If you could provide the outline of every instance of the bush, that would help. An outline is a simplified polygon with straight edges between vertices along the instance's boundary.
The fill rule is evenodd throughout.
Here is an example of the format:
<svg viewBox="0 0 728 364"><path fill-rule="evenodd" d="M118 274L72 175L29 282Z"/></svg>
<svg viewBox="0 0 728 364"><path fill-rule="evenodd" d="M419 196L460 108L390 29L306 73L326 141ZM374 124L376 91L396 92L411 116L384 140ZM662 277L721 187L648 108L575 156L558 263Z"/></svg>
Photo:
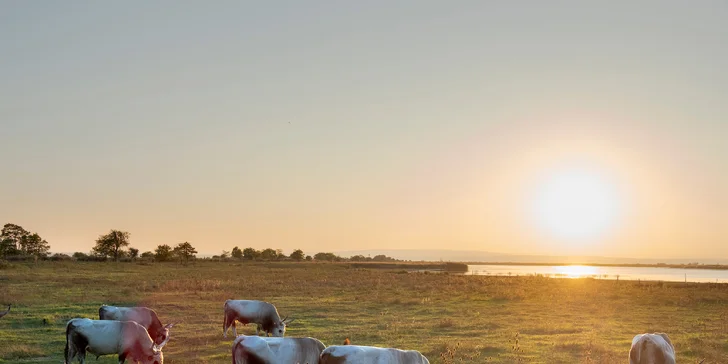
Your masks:
<svg viewBox="0 0 728 364"><path fill-rule="evenodd" d="M52 261L68 261L73 259L72 257L66 254L60 253L56 253L51 256L48 259Z"/></svg>
<svg viewBox="0 0 728 364"><path fill-rule="evenodd" d="M0 259L0 270L5 269L9 269L14 267L14 265L10 263L6 260Z"/></svg>
<svg viewBox="0 0 728 364"><path fill-rule="evenodd" d="M107 260L106 257L90 255L86 254L82 252L75 252L72 257L78 261L87 261L102 262Z"/></svg>

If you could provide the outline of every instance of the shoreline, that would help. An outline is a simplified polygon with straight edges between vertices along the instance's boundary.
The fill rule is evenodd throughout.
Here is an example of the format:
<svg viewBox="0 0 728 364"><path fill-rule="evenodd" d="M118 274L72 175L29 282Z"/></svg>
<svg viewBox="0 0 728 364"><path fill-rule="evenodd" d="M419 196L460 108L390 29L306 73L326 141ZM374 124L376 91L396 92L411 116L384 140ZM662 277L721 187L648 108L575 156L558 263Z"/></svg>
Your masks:
<svg viewBox="0 0 728 364"><path fill-rule="evenodd" d="M470 265L516 266L587 266L600 267L651 268L691 269L725 270L728 270L728 265L710 264L667 264L627 263L623 264L619 263L532 263L496 262L462 262L465 264Z"/></svg>

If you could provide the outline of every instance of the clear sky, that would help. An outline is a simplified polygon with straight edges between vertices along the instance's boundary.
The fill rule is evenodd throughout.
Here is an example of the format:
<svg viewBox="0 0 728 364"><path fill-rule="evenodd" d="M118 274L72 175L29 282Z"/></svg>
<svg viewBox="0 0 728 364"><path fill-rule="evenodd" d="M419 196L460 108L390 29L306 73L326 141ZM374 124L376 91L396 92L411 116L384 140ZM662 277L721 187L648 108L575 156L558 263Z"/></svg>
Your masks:
<svg viewBox="0 0 728 364"><path fill-rule="evenodd" d="M236 245L319 251L389 248L473 249L516 254L583 254L628 257L728 257L728 5L723 1L656 1L587 3L578 1L415 1L152 1L0 1L0 223L15 222L49 240L53 251L89 251L96 237L113 229L130 231L132 245L142 249L188 241L205 253L218 253ZM596 208L610 209L600 233L574 239L536 223L563 201L556 199L534 218L539 190L574 171L586 171L610 192L595 192L594 201L609 200ZM577 218L565 222L577 227L585 223Z"/></svg>

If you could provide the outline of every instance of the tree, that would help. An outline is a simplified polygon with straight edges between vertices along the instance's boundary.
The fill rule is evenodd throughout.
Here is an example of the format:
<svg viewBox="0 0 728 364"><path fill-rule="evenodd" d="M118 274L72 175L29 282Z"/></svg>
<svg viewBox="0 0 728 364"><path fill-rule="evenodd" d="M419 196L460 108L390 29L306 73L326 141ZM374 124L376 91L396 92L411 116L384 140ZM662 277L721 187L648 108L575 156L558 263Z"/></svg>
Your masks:
<svg viewBox="0 0 728 364"><path fill-rule="evenodd" d="M25 236L21 239L20 243L21 247L21 251L25 254L33 256L37 259L47 257L50 249L48 242L43 239L36 233Z"/></svg>
<svg viewBox="0 0 728 364"><path fill-rule="evenodd" d="M159 245L155 250L154 258L158 261L167 261L171 259L172 257L172 249L169 245L163 244L165 245Z"/></svg>
<svg viewBox="0 0 728 364"><path fill-rule="evenodd" d="M0 257L5 256L17 255L21 253L21 245L20 243L22 239L31 234L19 225L9 223L4 225L0 234Z"/></svg>
<svg viewBox="0 0 728 364"><path fill-rule="evenodd" d="M190 243L186 242L181 243L173 249L174 254L188 262L190 259L194 259L197 252Z"/></svg>
<svg viewBox="0 0 728 364"><path fill-rule="evenodd" d="M16 247L15 243L10 239L4 238L0 238L0 259L1 257L17 255L21 252L16 248Z"/></svg>
<svg viewBox="0 0 728 364"><path fill-rule="evenodd" d="M341 260L341 258L332 253L328 253L320 252L321 253L317 253L314 255L314 259L318 261L336 261Z"/></svg>
<svg viewBox="0 0 728 364"><path fill-rule="evenodd" d="M394 259L385 255L377 255L371 260L380 262L387 261L392 261L396 260Z"/></svg>
<svg viewBox="0 0 728 364"><path fill-rule="evenodd" d="M300 261L304 259L304 254L302 250L298 249L296 250L295 250L291 253L290 258L297 261Z"/></svg>
<svg viewBox="0 0 728 364"><path fill-rule="evenodd" d="M223 250L221 255L220 256L221 260L222 258L223 260L228 258L230 254L230 252Z"/></svg>
<svg viewBox="0 0 728 364"><path fill-rule="evenodd" d="M116 230L111 230L109 234L99 236L96 242L96 246L92 249L96 255L104 257L113 257L118 262L119 260L125 253L124 247L129 246L129 241L130 233Z"/></svg>
<svg viewBox="0 0 728 364"><path fill-rule="evenodd" d="M233 258L238 259L242 259L243 257L243 251L239 248L236 246L232 249L232 253L231 254Z"/></svg>
<svg viewBox="0 0 728 364"><path fill-rule="evenodd" d="M278 255L276 251L270 248L267 248L260 252L260 258L264 260L273 260L277 259Z"/></svg>
<svg viewBox="0 0 728 364"><path fill-rule="evenodd" d="M311 261L313 260L312 256L308 255L306 255L306 261Z"/></svg>
<svg viewBox="0 0 728 364"><path fill-rule="evenodd" d="M140 258L144 260L150 260L154 259L154 253L153 253L150 251L146 251L141 254Z"/></svg>
<svg viewBox="0 0 728 364"><path fill-rule="evenodd" d="M260 256L260 252L252 248L245 248L243 251L243 255L246 260L252 260L256 259Z"/></svg>
<svg viewBox="0 0 728 364"><path fill-rule="evenodd" d="M138 257L139 253L139 249L134 248L130 248L129 251L129 257L133 260L134 260Z"/></svg>

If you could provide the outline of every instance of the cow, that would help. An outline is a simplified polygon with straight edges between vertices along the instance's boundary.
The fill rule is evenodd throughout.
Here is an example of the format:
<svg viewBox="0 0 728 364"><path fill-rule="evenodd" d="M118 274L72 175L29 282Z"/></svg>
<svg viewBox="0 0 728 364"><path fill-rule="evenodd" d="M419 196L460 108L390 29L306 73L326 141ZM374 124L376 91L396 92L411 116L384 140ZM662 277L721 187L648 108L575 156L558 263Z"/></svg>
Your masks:
<svg viewBox="0 0 728 364"><path fill-rule="evenodd" d="M146 328L150 336L154 340L155 344L159 345L169 339L169 330L175 325L174 323L163 326L155 311L146 307L119 307L102 305L99 310L99 320L134 321Z"/></svg>
<svg viewBox="0 0 728 364"><path fill-rule="evenodd" d="M385 348L368 346L348 345L333 345L326 348L321 354L319 363L322 364L429 364L429 360L417 350L403 350L392 348Z"/></svg>
<svg viewBox="0 0 728 364"><path fill-rule="evenodd" d="M166 341L157 346L143 326L133 321L92 320L87 318L76 318L69 321L66 328L66 344L64 352L65 364L71 364L74 358L78 357L80 363L85 364L86 351L98 357L102 355L118 354L119 364L123 364L127 358L143 364L163 364L163 358L162 349Z"/></svg>
<svg viewBox="0 0 728 364"><path fill-rule="evenodd" d="M6 315L10 312L11 308L11 306L9 303L8 306L6 310L1 312L0 313L0 318L4 317Z"/></svg>
<svg viewBox="0 0 728 364"><path fill-rule="evenodd" d="M646 333L637 335L633 338L631 348L629 354L629 364L676 364L675 351L673 345L667 334L663 333Z"/></svg>
<svg viewBox="0 0 728 364"><path fill-rule="evenodd" d="M293 364L318 364L320 355L325 348L323 343L317 339L308 337L302 338L266 337L241 335L234 340L232 347L232 364L276 364L280 363Z"/></svg>
<svg viewBox="0 0 728 364"><path fill-rule="evenodd" d="M256 335L259 335L260 331L266 332L266 336L283 337L287 326L296 319L281 319L275 306L268 302L252 300L226 300L224 307L223 337L227 338L228 327L232 327L233 336L237 337L236 326L236 320L245 325L249 323L257 323Z"/></svg>

